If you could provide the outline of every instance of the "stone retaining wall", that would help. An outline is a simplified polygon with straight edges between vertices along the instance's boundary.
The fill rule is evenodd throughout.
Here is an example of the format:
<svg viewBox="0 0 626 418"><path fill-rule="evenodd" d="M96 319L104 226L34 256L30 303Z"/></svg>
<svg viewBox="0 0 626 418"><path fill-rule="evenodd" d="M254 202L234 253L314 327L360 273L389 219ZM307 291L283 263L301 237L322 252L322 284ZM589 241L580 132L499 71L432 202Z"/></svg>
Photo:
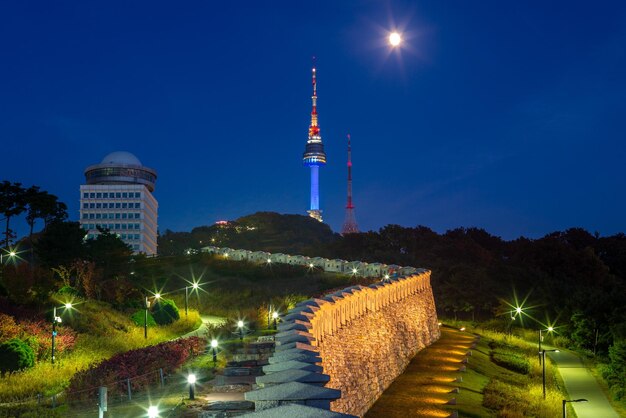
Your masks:
<svg viewBox="0 0 626 418"><path fill-rule="evenodd" d="M390 280L366 287L354 286L328 295L320 299L312 299L302 302L284 317L276 337L276 351L263 371L270 376L257 378L257 382L263 389L246 393L246 399L254 401L257 411L294 404L294 410L311 407L334 411L337 416L363 416L394 379L402 373L412 357L420 350L438 339L440 335L430 281L430 271L421 269L414 275ZM272 373L280 373L272 378Z"/></svg>

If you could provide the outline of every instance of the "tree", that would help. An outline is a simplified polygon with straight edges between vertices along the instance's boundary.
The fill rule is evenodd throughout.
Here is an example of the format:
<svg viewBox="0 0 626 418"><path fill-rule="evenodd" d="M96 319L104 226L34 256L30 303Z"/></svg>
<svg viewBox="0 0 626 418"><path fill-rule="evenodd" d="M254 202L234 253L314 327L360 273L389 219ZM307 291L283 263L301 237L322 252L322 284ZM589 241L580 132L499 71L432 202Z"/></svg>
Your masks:
<svg viewBox="0 0 626 418"><path fill-rule="evenodd" d="M8 248L13 236L13 234L10 228L10 219L14 216L19 215L26 210L25 195L25 189L21 187L21 183L12 183L5 180L0 185L0 212L6 221L5 232L3 233L5 236L5 248Z"/></svg>
<svg viewBox="0 0 626 418"><path fill-rule="evenodd" d="M132 255L132 248L126 244L115 234L103 229L99 229L99 233L95 239L90 239L86 241L87 258L94 262L97 268L101 270L103 279L110 279L127 271L129 262Z"/></svg>
<svg viewBox="0 0 626 418"><path fill-rule="evenodd" d="M35 245L35 252L42 266L50 268L61 265L68 266L76 259L80 259L85 258L85 251L84 242L85 232L77 222L53 222L47 226Z"/></svg>

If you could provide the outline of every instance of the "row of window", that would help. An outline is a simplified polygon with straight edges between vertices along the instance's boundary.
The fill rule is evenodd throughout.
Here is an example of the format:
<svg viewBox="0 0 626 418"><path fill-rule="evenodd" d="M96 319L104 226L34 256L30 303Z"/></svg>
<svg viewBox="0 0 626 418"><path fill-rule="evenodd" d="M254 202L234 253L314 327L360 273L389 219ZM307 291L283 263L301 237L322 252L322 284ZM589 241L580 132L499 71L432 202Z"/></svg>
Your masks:
<svg viewBox="0 0 626 418"><path fill-rule="evenodd" d="M92 198L90 199L99 198L97 199L104 198L141 198L141 192L93 192L87 193L89 192L83 192L83 198Z"/></svg>
<svg viewBox="0 0 626 418"><path fill-rule="evenodd" d="M83 213L82 219L140 219L140 213Z"/></svg>
<svg viewBox="0 0 626 418"><path fill-rule="evenodd" d="M123 240L140 240L140 235L138 234L118 234L119 237ZM100 234L88 234L86 239L94 239Z"/></svg>
<svg viewBox="0 0 626 418"><path fill-rule="evenodd" d="M133 229L137 230L141 229L139 223L128 223L130 224L122 223L118 223L114 224L82 224L83 229L88 230L95 230L98 228L112 230L133 230Z"/></svg>
<svg viewBox="0 0 626 418"><path fill-rule="evenodd" d="M83 203L83 209L97 209L104 208L102 209L125 208L135 208L140 209L140 202L131 202L129 203L125 202L121 203L119 202L115 203L107 202L102 203Z"/></svg>

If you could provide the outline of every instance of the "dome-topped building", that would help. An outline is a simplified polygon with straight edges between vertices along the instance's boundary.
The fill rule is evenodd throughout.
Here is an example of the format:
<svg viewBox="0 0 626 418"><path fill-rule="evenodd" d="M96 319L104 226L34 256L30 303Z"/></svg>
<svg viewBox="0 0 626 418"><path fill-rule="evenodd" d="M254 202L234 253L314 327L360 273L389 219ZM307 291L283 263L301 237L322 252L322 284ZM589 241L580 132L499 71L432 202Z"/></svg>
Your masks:
<svg viewBox="0 0 626 418"><path fill-rule="evenodd" d="M142 165L138 158L128 152L118 151L109 154L103 159L101 163L87 167L85 171L85 176L88 184L144 184L152 192L154 191L157 175L155 170Z"/></svg>
<svg viewBox="0 0 626 418"><path fill-rule="evenodd" d="M108 230L115 233L137 253L143 253L155 256L157 247L157 222L158 204L153 195L157 174L154 169L144 166L136 156L131 153L123 151L116 151L105 156L100 163L87 167L85 171L86 184L81 185L80 216L80 224L87 232L87 239L94 239L103 230Z"/></svg>

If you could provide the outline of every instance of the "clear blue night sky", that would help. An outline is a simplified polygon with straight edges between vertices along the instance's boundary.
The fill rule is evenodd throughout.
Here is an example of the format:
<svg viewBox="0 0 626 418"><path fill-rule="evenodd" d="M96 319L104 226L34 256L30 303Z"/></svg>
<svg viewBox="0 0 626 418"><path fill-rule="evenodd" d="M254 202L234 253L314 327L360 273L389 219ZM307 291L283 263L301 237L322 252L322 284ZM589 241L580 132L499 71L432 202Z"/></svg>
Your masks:
<svg viewBox="0 0 626 418"><path fill-rule="evenodd" d="M183 2L147 1L115 2L23 1L0 2L0 179L39 185L68 203L72 220L78 218L79 185L84 181L83 170L112 151L126 150L159 172L155 196L160 203L159 229L185 230L262 210L305 214L309 197L309 170L301 164L310 116L310 56L317 55L320 124L329 162L321 171L321 206L332 229L339 230L344 216L346 177L345 133L352 133L356 216L362 229L376 229L390 223L412 226L422 224L441 232L459 226L477 226L504 237L535 236L577 225L604 235L626 230L626 1L587 2L449 1L317 1ZM384 40L392 28L402 28L406 42L399 53L391 53Z"/></svg>

